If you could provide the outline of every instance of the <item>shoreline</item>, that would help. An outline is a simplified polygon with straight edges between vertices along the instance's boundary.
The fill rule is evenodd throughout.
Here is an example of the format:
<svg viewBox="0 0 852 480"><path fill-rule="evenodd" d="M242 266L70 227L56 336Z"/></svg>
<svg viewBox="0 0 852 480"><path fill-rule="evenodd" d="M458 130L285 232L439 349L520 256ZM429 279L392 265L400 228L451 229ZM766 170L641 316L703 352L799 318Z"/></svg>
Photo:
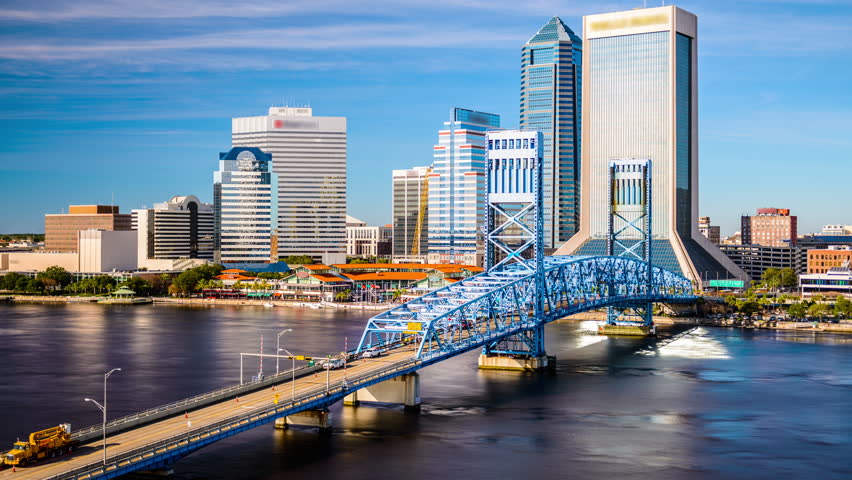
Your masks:
<svg viewBox="0 0 852 480"><path fill-rule="evenodd" d="M153 305L197 306L201 307L234 306L268 308L264 304L271 303L276 308L299 308L385 311L397 305L395 304L323 303L275 300L269 301L238 299L170 298L166 297L153 297ZM717 327L733 327L753 329L852 334L852 323L798 322L775 322L772 326L766 322L749 325L737 324L733 321L694 317L666 317L654 316L654 323L660 325L683 325ZM101 297L51 296L18 295L0 296L0 301L6 301L10 303L96 303ZM559 319L571 321L605 321L606 312L586 312Z"/></svg>
<svg viewBox="0 0 852 480"><path fill-rule="evenodd" d="M271 304L275 307L285 307L323 309L386 310L398 304L376 304L313 302L270 300L225 299L185 298L151 297L155 305L179 305L202 306L240 306L270 308L264 304ZM7 301L11 303L95 303L105 297L97 296L75 296L59 295L55 296L39 295L7 295L0 297L0 301Z"/></svg>

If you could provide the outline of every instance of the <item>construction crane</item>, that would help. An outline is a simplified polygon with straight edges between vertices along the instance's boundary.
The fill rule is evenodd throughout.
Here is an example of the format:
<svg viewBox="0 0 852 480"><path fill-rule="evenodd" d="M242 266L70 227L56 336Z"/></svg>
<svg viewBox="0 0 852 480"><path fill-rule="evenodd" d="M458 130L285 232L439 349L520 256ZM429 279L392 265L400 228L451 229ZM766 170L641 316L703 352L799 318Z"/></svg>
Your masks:
<svg viewBox="0 0 852 480"><path fill-rule="evenodd" d="M431 166L425 170L421 187L418 214L410 255L421 255L421 237L423 228L423 224L426 218L426 214L428 199L428 189L429 175L432 170Z"/></svg>

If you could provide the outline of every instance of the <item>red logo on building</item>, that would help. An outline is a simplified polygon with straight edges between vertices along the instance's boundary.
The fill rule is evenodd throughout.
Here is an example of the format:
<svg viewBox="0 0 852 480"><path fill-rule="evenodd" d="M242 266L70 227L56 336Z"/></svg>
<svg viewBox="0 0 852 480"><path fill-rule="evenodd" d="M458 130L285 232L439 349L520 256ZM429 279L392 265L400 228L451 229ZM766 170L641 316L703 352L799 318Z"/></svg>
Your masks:
<svg viewBox="0 0 852 480"><path fill-rule="evenodd" d="M274 120L274 128L283 128L283 121L281 120Z"/></svg>

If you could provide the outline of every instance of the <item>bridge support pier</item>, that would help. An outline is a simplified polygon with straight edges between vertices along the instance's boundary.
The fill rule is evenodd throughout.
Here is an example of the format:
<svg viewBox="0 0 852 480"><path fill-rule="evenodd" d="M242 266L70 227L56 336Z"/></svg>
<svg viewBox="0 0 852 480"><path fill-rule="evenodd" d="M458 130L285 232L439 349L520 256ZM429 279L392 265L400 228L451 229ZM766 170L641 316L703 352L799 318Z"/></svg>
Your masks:
<svg viewBox="0 0 852 480"><path fill-rule="evenodd" d="M325 408L320 410L308 410L284 417L275 419L275 428L280 429L287 429L290 425L294 425L311 427L315 427L322 431L329 431L332 427L332 414Z"/></svg>
<svg viewBox="0 0 852 480"><path fill-rule="evenodd" d="M533 357L529 356L516 357L512 356L498 356L482 354L478 360L478 368L485 370L533 371L541 370L555 366L555 357L550 357L543 355Z"/></svg>
<svg viewBox="0 0 852 480"><path fill-rule="evenodd" d="M544 325L539 326L512 336L484 347L478 361L478 367L482 369L495 370L534 371L555 367L555 357L548 357L545 352L544 345Z"/></svg>
<svg viewBox="0 0 852 480"><path fill-rule="evenodd" d="M655 335L655 329L652 316L653 304L649 303L642 303L608 308L607 317L607 322L599 327L599 333L603 335L630 336L650 336Z"/></svg>
<svg viewBox="0 0 852 480"><path fill-rule="evenodd" d="M363 402L390 403L403 404L406 411L419 411L421 406L420 389L420 378L418 372L408 373L368 387L360 389L344 397L344 405L349 406L358 406Z"/></svg>

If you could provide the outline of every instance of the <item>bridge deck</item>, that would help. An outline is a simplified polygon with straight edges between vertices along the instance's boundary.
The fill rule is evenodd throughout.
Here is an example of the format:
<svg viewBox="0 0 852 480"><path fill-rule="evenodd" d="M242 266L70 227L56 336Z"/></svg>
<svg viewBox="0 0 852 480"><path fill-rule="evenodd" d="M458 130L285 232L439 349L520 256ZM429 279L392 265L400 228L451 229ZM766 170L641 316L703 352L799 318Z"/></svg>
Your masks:
<svg viewBox="0 0 852 480"><path fill-rule="evenodd" d="M280 394L279 403L290 402L292 393L292 384L287 380L275 385L275 391L269 388L239 397L239 402L231 398L191 412L189 416L193 430L243 415L250 410L273 405L275 393ZM188 431L187 419L181 414L142 426L120 433L107 436L107 464L111 458ZM18 469L14 474L10 468L0 472L0 478L35 479L50 477L70 470L89 465L99 465L102 460L102 441L97 439L78 446L71 455L66 455ZM381 357L350 362L345 373L347 377L359 376L375 371L383 370L397 363L405 363L410 360L414 351L413 345L402 348L398 348ZM324 388L326 383L326 373L322 371L315 375L296 379L296 396L304 395L318 388ZM342 381L345 372L341 369L330 371L330 383L334 385Z"/></svg>

